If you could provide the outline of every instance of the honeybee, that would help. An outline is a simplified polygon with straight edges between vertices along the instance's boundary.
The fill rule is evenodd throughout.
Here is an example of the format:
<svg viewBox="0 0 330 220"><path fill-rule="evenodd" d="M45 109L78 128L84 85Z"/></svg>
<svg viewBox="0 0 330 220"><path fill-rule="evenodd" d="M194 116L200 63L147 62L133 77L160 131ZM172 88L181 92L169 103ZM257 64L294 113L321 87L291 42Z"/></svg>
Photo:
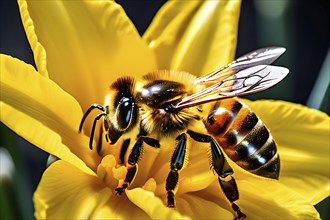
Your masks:
<svg viewBox="0 0 330 220"><path fill-rule="evenodd" d="M92 126L89 145L92 150L95 129L98 119L103 119L103 130L106 141L110 144L115 144L120 137L124 139L122 150L131 149L126 165L127 173L123 183L116 188L116 193L120 195L130 185L136 174L137 169L136 165L141 158L145 145L155 148L162 148L164 139L168 138L176 140L172 157L170 161L170 169L166 180L167 202L167 207L175 207L174 189L178 186L179 174L187 158L187 139L191 138L195 141L209 144L210 150L209 163L217 175L219 184L236 215L235 219L241 219L247 217L235 202L239 197L238 189L233 174L233 170L227 161L224 154L242 168L254 174L268 178L279 179L280 161L275 142L269 131L258 117L243 103L234 97L258 92L271 87L286 77L289 71L287 68L269 65L285 52L285 48L277 47L268 47L253 51L237 59L226 66L207 75L197 78L193 75L186 72L163 70L151 72L143 76L142 80L136 80L131 77L122 77L116 80L111 86L104 105L94 104L87 110L82 119L79 128L80 133L85 120L92 110L97 109L101 111L95 118ZM135 143L130 144L131 138Z"/></svg>

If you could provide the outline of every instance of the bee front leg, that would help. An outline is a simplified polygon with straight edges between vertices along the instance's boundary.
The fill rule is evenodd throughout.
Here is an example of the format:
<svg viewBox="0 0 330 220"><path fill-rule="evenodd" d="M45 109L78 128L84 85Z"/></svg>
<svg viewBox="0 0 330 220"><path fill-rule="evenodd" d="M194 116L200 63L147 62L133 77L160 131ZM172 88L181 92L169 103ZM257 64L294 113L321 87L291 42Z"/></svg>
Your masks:
<svg viewBox="0 0 330 220"><path fill-rule="evenodd" d="M137 141L134 145L130 154L128 160L126 167L127 167L127 172L123 183L118 186L115 190L117 195L121 195L124 191L130 185L134 178L136 174L137 170L138 161L141 159L143 151L143 144L145 143L150 146L155 148L159 148L160 146L159 141L155 139L143 136L139 136ZM127 149L130 142L128 138L127 140L125 140L122 147ZM121 155L122 160L123 159L124 155Z"/></svg>
<svg viewBox="0 0 330 220"><path fill-rule="evenodd" d="M136 143L135 143L129 156L127 167L127 172L124 181L120 186L115 189L117 195L121 195L124 191L129 185L133 180L136 174L137 168L137 163L141 158L143 150L143 139L141 138L139 138Z"/></svg>
<svg viewBox="0 0 330 220"><path fill-rule="evenodd" d="M187 138L185 133L184 133L180 135L175 139L178 141L174 152L171 159L170 165L170 169L171 169L166 180L167 201L167 207L171 207L171 208L175 207L174 190L177 185L179 177L179 175L178 171L181 170L184 164L185 159L186 147Z"/></svg>
<svg viewBox="0 0 330 220"><path fill-rule="evenodd" d="M216 173L217 173L218 177L219 184L226 197L229 201L233 210L235 211L237 216L233 220L237 220L246 218L246 216L240 209L238 205L233 203L239 199L239 194L236 182L232 175L234 173L231 167L227 161L220 147L216 141L213 137L207 135L201 134L188 130L187 132L195 141L202 142L210 142L211 165Z"/></svg>

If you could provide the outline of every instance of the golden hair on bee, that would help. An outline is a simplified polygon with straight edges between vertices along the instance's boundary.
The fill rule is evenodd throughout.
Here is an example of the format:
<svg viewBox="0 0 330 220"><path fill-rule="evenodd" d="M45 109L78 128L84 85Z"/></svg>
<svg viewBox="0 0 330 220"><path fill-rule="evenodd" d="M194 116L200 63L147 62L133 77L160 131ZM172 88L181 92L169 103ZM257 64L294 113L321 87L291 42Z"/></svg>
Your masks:
<svg viewBox="0 0 330 220"><path fill-rule="evenodd" d="M178 111L169 111L165 109L172 107L171 105L165 106L168 103L174 103L189 95L196 93L198 89L204 87L200 85L194 86L195 76L186 72L181 72L165 70L158 70L149 73L143 76L143 80L137 88L137 99L140 104L141 127L149 134L154 134L159 139L165 136L172 136L188 126L193 120L200 118L200 114L196 109L198 108L189 108Z"/></svg>

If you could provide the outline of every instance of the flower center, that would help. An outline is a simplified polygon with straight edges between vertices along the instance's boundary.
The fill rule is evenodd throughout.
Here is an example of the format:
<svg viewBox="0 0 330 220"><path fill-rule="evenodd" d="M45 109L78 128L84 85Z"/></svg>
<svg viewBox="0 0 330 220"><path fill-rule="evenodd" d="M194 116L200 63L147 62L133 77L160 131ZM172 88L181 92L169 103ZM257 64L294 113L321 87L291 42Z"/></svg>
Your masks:
<svg viewBox="0 0 330 220"><path fill-rule="evenodd" d="M112 154L109 154L104 157L103 158L97 169L97 176L112 190L116 189L119 185L121 185L124 179L127 172L127 171L126 167L118 164L115 158ZM150 178L143 184L142 188L148 191L155 192L157 187L157 184L154 178Z"/></svg>
<svg viewBox="0 0 330 220"><path fill-rule="evenodd" d="M97 175L109 188L113 189L117 186L119 181L125 177L126 172L126 168L123 166L119 166L116 161L115 157L113 155L109 154L109 155L104 156L102 160L97 169Z"/></svg>

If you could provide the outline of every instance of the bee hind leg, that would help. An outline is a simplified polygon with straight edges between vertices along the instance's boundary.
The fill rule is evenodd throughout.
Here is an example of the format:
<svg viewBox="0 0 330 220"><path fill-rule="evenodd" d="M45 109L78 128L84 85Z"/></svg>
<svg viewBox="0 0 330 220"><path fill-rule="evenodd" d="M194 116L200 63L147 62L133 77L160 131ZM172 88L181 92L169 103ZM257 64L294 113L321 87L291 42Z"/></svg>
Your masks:
<svg viewBox="0 0 330 220"><path fill-rule="evenodd" d="M232 209L236 212L237 216L233 219L236 220L238 220L246 218L246 216L240 209L238 205L233 202L237 200L238 200L239 196L237 187L235 179L231 176L226 176L228 177L218 177L219 184L225 195L231 204Z"/></svg>
<svg viewBox="0 0 330 220"><path fill-rule="evenodd" d="M232 177L233 171L231 167L227 161L220 147L214 138L208 135L201 134L188 130L187 132L195 141L202 142L210 143L210 153L211 165L215 172L217 173L218 177L219 184L226 197L230 203L232 208L235 212L237 216L233 220L238 220L246 218L246 216L240 209L238 205L233 203L239 199L239 194L236 182L234 178Z"/></svg>
<svg viewBox="0 0 330 220"><path fill-rule="evenodd" d="M174 208L175 206L174 190L177 185L179 177L179 173L178 173L182 168L184 164L185 159L186 147L187 138L185 133L184 133L180 135L175 139L178 141L170 162L170 169L171 169L167 177L166 181L167 201L167 207Z"/></svg>

